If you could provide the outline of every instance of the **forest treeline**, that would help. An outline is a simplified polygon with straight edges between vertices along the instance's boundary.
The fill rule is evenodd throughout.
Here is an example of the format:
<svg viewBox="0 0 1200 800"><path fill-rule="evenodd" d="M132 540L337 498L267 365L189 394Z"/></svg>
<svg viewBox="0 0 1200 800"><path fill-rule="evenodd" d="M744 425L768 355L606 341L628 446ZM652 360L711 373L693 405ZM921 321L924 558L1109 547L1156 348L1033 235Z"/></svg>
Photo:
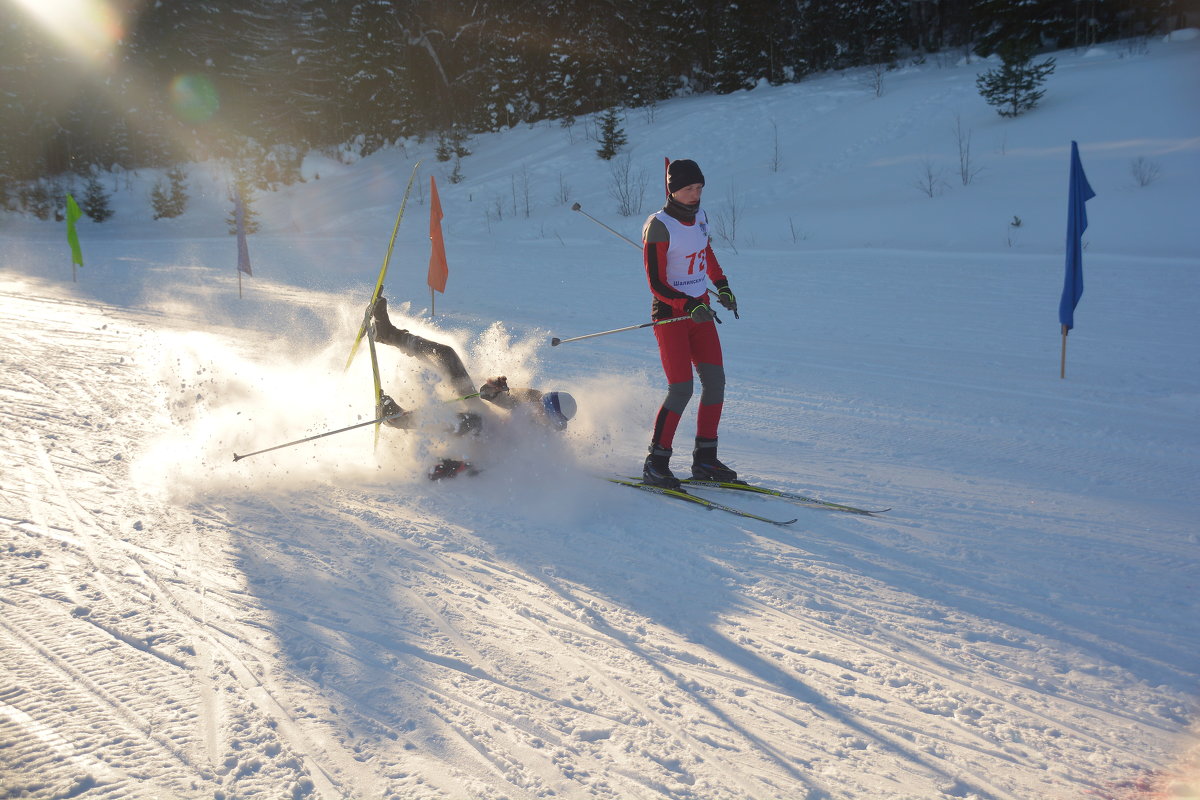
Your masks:
<svg viewBox="0 0 1200 800"><path fill-rule="evenodd" d="M1045 50L1153 35L1182 25L1195 0L741 0L734 2L649 3L619 0L159 0L128 14L118 40L100 61L80 58L12 3L0 5L0 96L5 114L0 143L0 188L48 176L120 168L164 167L183 161L235 156L250 146L298 156L309 149L351 146L362 154L411 136L441 136L456 142L473 133L550 119L570 124L577 116L607 108L641 108L682 93L728 93L766 82L779 85L832 69L994 53L1003 42L1020 39Z"/></svg>

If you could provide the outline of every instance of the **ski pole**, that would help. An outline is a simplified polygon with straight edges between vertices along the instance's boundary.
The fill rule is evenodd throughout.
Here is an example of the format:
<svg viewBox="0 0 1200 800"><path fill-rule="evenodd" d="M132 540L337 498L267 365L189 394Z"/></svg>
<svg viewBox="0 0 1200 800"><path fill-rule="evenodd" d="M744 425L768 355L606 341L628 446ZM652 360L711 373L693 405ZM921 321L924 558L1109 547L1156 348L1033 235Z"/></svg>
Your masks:
<svg viewBox="0 0 1200 800"><path fill-rule="evenodd" d="M551 346L557 346L564 343L626 331L672 323L690 319L690 316L682 316L664 320L654 321L620 328L606 331L588 334L565 339L560 339L556 337L551 339Z"/></svg>
<svg viewBox="0 0 1200 800"><path fill-rule="evenodd" d="M393 414L322 433L248 453L239 455L235 453L232 458L234 462L252 456L292 446L374 424L378 424L403 414Z"/></svg>
<svg viewBox="0 0 1200 800"><path fill-rule="evenodd" d="M572 205L572 210L579 212L599 225L632 245L640 250L642 246L598 220L582 210L580 203L577 202ZM570 339L566 340L552 340L552 346L567 341L573 341L576 339ZM613 331L605 332L612 333L644 326L633 326L630 328L624 328ZM707 293L717 296L719 295L708 288ZM739 318L737 312L735 311L735 317ZM604 334L591 334L593 336L602 335ZM575 337L578 338L588 338L586 337Z"/></svg>
<svg viewBox="0 0 1200 800"><path fill-rule="evenodd" d="M594 222L612 233L640 250L642 246L597 219L581 209L581 204L577 202L572 205L572 210L582 214Z"/></svg>
<svg viewBox="0 0 1200 800"><path fill-rule="evenodd" d="M234 453L233 462L256 455L297 445L374 424L379 424L404 415L411 412L404 411L384 416L334 430L329 431L241 455ZM458 398L454 398L443 402L449 403L479 397L479 392Z"/></svg>
<svg viewBox="0 0 1200 800"><path fill-rule="evenodd" d="M640 250L642 246L620 233L583 211L579 203L577 202L572 205L572 210L577 211L611 232ZM706 291L715 296L718 294L710 289ZM735 311L735 317L737 316Z"/></svg>

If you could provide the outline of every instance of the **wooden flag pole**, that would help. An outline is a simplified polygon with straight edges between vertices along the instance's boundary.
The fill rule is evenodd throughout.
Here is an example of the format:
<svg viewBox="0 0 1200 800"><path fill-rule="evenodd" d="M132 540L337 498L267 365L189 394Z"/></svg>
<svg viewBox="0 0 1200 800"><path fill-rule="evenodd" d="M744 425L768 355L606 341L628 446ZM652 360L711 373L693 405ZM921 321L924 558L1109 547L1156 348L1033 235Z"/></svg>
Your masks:
<svg viewBox="0 0 1200 800"><path fill-rule="evenodd" d="M1068 329L1065 324L1061 326L1062 332L1062 351L1060 369L1060 379L1065 379L1065 364L1067 341Z"/></svg>

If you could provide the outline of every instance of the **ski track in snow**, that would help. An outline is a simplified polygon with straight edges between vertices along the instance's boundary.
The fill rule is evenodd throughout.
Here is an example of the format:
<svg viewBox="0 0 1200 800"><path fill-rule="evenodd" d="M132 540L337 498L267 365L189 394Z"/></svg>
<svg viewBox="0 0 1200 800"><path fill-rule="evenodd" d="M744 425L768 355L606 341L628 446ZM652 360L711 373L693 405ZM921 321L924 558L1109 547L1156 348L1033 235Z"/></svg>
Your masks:
<svg viewBox="0 0 1200 800"><path fill-rule="evenodd" d="M1166 769L1163 744L1186 728L1190 711L1177 672L1195 646L1145 619L1156 646L1142 648L1129 628L1135 607L1105 630L1062 565L1047 565L1053 597L1021 597L1035 581L994 568L971 542L931 563L921 541L968 531L987 515L1009 558L1034 566L1039 548L1036 521L1041 516L1090 563L1171 575L1195 544L1148 554L1041 497L1042 510L980 509L978 501L939 510L937 535L919 513L930 498L906 497L907 508L875 520L804 509L795 531L775 530L586 482L582 524L560 526L490 505L531 502L514 483L481 481L480 500L454 484L235 493L181 505L128 491L129 469L141 443L170 420L169 397L146 373L145 354L161 346L162 318L10 286L0 296L8 324L0 333L8 378L3 393L6 476L0 530L5 561L0 670L0 775L10 796L185 797L235 796L410 797L784 798L805 797L988 798L1077 797L1131 773ZM750 406L750 425L770 402Z"/></svg>
<svg viewBox="0 0 1200 800"><path fill-rule="evenodd" d="M980 64L931 63L890 72L879 98L852 72L715 97L682 97L626 119L637 164L660 168L662 155L699 158L710 181L705 200L743 314L720 328L728 375L721 455L752 481L890 513L866 518L751 497L713 495L732 505L800 521L786 529L685 506L595 479L635 468L663 390L650 336L614 336L547 351L544 324L569 337L644 318L648 297L631 249L564 209L567 195L636 238L640 217L612 220L609 166L594 158L594 144L555 125L523 126L475 141L463 184L442 183L455 286L434 323L414 297L428 242L423 225L404 223L387 291L397 320L459 346L473 375L561 381L585 399L567 437L507 441L478 478L438 485L420 478L431 458L472 446L388 429L373 455L370 428L234 463L236 453L364 420L365 358L343 375L345 347L420 142L385 149L353 165L310 155L307 183L264 195L247 297L234 290L221 165L192 164L193 204L183 219L151 222L145 196L156 174L123 174L114 221L82 224L89 265L75 286L38 278L64 274L62 228L4 213L0 311L0 798L385 798L389 800L858 800L1149 800L1194 797L1200 774L1197 499L1200 480L1197 238L1196 32L1134 53L1103 48L1057 53L1059 68L1038 113L1001 121L973 90ZM1085 242L1088 282L1062 382L1054 311L1061 288L1063 159L1076 137L1096 192ZM431 376L390 352L380 354L387 391L434 416L447 409ZM973 139L978 181L922 195L914 183L957 171L955 122ZM1144 156L1160 173L1153 185L1131 186L1129 161ZM517 213L517 168L538 192L531 215Z"/></svg>

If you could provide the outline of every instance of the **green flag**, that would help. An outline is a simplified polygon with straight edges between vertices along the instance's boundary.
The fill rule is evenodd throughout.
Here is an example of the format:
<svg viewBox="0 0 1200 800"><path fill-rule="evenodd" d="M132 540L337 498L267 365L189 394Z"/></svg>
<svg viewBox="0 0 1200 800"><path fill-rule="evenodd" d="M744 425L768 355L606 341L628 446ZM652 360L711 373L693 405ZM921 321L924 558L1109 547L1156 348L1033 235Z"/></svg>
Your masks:
<svg viewBox="0 0 1200 800"><path fill-rule="evenodd" d="M82 212L72 195L68 193L66 197L66 207L67 239L72 251L72 264L83 267L83 257L75 225L77 220L82 216Z"/></svg>

